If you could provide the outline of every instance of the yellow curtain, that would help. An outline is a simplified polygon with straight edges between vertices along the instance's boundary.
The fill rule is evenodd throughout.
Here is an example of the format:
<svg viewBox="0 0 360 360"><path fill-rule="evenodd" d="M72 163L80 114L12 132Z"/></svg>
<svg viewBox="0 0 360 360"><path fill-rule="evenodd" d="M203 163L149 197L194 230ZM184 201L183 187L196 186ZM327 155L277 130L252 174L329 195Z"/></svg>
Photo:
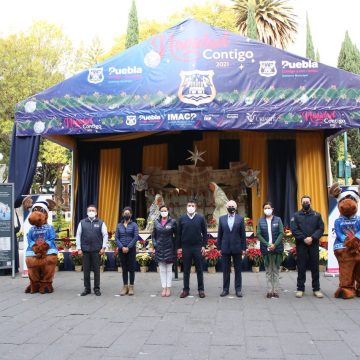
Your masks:
<svg viewBox="0 0 360 360"><path fill-rule="evenodd" d="M254 170L260 170L259 178L260 182L260 197L257 196L256 187L252 188L252 217L255 225L257 224L258 220L262 215L262 205L267 199L268 174L267 159L267 134L262 132L240 132L240 157L242 161L246 162L248 166Z"/></svg>
<svg viewBox="0 0 360 360"><path fill-rule="evenodd" d="M312 200L312 208L321 213L325 226L325 233L327 233L328 215L328 201L326 180L325 157L325 146L324 133L319 131L315 132L296 132L296 168L298 185L297 192L298 202L299 208L302 195L309 195Z"/></svg>
<svg viewBox="0 0 360 360"><path fill-rule="evenodd" d="M99 195L98 212L99 216L105 223L109 231L115 231L118 222L119 214L120 192L121 150L119 149L102 149L100 152L100 174Z"/></svg>
<svg viewBox="0 0 360 360"><path fill-rule="evenodd" d="M147 145L143 147L143 172L145 173L148 168L154 167L158 167L164 170L168 169L167 168L168 156L168 148L167 144L158 144L154 145Z"/></svg>
<svg viewBox="0 0 360 360"><path fill-rule="evenodd" d="M212 166L214 170L219 168L219 132L203 132L203 140L193 142L200 152L202 151L206 151L206 153L202 155L204 162L199 161L199 166Z"/></svg>

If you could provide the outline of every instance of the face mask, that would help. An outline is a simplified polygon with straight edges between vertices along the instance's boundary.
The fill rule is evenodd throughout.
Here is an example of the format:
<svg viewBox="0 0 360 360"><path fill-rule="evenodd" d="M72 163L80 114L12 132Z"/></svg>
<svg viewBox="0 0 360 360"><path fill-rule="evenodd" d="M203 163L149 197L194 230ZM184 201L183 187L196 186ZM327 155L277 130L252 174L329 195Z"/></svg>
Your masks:
<svg viewBox="0 0 360 360"><path fill-rule="evenodd" d="M123 216L126 221L130 220L131 216L132 215L126 214Z"/></svg>
<svg viewBox="0 0 360 360"><path fill-rule="evenodd" d="M168 212L166 211L162 211L161 214L162 217L165 218L168 216Z"/></svg>
<svg viewBox="0 0 360 360"><path fill-rule="evenodd" d="M234 207L228 207L227 210L230 214L234 214L236 210Z"/></svg>
<svg viewBox="0 0 360 360"><path fill-rule="evenodd" d="M264 209L264 213L267 217L268 216L272 215L273 210L271 209Z"/></svg>
<svg viewBox="0 0 360 360"><path fill-rule="evenodd" d="M187 207L187 212L190 214L194 214L195 212L195 207Z"/></svg>
<svg viewBox="0 0 360 360"><path fill-rule="evenodd" d="M308 203L304 203L303 202L302 207L304 211L308 211L310 208L310 204Z"/></svg>
<svg viewBox="0 0 360 360"><path fill-rule="evenodd" d="M88 211L90 212L87 212L87 216L92 219L96 217L96 212L92 211Z"/></svg>

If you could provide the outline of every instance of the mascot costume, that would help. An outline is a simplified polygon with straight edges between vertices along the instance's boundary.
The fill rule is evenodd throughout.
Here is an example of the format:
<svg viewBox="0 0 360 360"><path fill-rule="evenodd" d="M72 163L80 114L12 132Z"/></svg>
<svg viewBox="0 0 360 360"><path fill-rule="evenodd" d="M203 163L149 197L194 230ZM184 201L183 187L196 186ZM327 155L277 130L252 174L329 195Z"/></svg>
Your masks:
<svg viewBox="0 0 360 360"><path fill-rule="evenodd" d="M335 293L336 298L350 299L356 296L360 297L360 216L357 215L358 205L360 198L359 192L354 190L348 190L342 191L337 183L330 188L330 195L336 198L338 202L338 208L341 216L335 220L335 228L336 238L334 244L334 253L337 259L339 266L339 286ZM359 185L360 180L356 181Z"/></svg>
<svg viewBox="0 0 360 360"><path fill-rule="evenodd" d="M52 284L57 262L57 257L58 251L55 242L55 231L53 227L47 223L48 217L48 212L54 209L55 203L53 200L39 201L32 205L32 201L31 197L26 197L23 201L24 208L29 209L31 208L31 213L29 216L29 222L32 226L27 234L28 240L28 247L26 250L26 266L27 264L30 283L25 289L25 293L35 293L40 292L41 294L50 293L54 292Z"/></svg>

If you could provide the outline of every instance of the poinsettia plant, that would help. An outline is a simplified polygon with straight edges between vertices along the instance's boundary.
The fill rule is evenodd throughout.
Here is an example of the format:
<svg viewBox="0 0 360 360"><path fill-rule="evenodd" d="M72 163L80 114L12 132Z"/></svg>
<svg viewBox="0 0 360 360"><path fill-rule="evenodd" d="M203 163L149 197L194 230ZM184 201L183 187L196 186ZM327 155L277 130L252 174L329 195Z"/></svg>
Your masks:
<svg viewBox="0 0 360 360"><path fill-rule="evenodd" d="M82 256L80 256L77 250L76 251L72 251L70 254L70 257L74 265L82 265Z"/></svg>
<svg viewBox="0 0 360 360"><path fill-rule="evenodd" d="M263 258L260 249L253 247L249 247L246 251L246 255L249 260L252 264L254 266L260 266L261 262L262 264Z"/></svg>
<svg viewBox="0 0 360 360"><path fill-rule="evenodd" d="M215 248L210 248L205 250L205 258L207 262L207 265L211 267L216 265L221 255L220 251Z"/></svg>
<svg viewBox="0 0 360 360"><path fill-rule="evenodd" d="M66 238L62 238L61 242L62 241L63 248L68 249L70 249L72 245L71 239L68 237L64 237Z"/></svg>

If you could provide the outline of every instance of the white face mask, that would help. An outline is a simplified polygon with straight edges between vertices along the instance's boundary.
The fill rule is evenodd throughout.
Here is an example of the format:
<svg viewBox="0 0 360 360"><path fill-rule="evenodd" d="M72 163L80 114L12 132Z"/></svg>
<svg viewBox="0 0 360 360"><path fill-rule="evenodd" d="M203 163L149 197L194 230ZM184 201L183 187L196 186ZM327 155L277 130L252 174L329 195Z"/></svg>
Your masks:
<svg viewBox="0 0 360 360"><path fill-rule="evenodd" d="M264 213L267 217L268 216L272 215L273 211L272 209L264 209Z"/></svg>
<svg viewBox="0 0 360 360"><path fill-rule="evenodd" d="M166 211L162 211L161 214L162 217L165 218L168 216L168 212Z"/></svg>
<svg viewBox="0 0 360 360"><path fill-rule="evenodd" d="M91 219L96 217L96 212L92 211L88 211L87 214L88 217L91 218Z"/></svg>
<svg viewBox="0 0 360 360"><path fill-rule="evenodd" d="M194 214L195 212L195 207L187 207L187 212L190 214Z"/></svg>

